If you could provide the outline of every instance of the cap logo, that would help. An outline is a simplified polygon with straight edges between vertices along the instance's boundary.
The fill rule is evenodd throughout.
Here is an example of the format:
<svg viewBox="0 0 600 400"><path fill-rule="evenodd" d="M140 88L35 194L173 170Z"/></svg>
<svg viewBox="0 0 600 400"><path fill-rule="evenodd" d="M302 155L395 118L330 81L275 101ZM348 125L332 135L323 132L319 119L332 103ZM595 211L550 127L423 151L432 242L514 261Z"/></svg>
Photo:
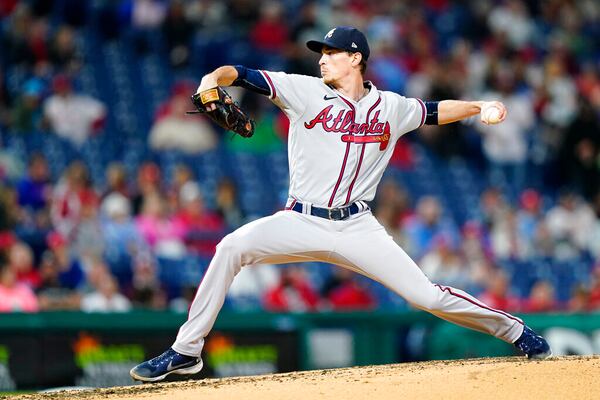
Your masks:
<svg viewBox="0 0 600 400"><path fill-rule="evenodd" d="M355 42L352 42L351 47L353 48L357 48L358 47Z"/></svg>
<svg viewBox="0 0 600 400"><path fill-rule="evenodd" d="M325 39L331 38L333 34L336 29L337 28L335 28L331 29L325 36Z"/></svg>

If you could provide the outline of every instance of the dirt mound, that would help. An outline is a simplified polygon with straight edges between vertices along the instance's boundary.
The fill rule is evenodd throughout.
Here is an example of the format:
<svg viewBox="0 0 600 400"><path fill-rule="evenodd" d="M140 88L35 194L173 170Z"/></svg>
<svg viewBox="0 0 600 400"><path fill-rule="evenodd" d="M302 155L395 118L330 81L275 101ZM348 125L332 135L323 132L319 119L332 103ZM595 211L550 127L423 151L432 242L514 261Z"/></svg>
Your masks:
<svg viewBox="0 0 600 400"><path fill-rule="evenodd" d="M438 361L300 372L273 375L154 384L127 387L18 396L10 399L71 399L102 400L119 399L154 399L177 400L190 399L217 400L242 399L246 400L329 399L433 399L437 398L466 400L473 399L600 399L600 357L581 357L569 356L540 361L529 362L520 357Z"/></svg>

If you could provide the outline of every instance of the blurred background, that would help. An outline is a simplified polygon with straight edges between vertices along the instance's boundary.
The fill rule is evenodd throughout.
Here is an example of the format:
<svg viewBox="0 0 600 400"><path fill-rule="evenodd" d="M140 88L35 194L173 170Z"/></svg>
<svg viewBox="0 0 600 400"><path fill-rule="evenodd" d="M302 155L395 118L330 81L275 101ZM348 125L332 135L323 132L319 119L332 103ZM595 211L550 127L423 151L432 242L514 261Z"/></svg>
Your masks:
<svg viewBox="0 0 600 400"><path fill-rule="evenodd" d="M322 37L332 26L354 25L367 34L372 52L366 75L378 88L428 100L459 99L502 100L510 111L504 124L486 127L477 118L446 126L425 126L400 140L372 207L377 218L434 282L467 290L491 306L519 314L547 336L557 354L600 354L600 149L600 3L592 0L505 1L239 0L1 0L0 9L0 391L67 385L104 386L131 384L128 368L170 346L219 239L244 223L282 209L288 193L287 118L265 98L231 87L230 92L256 120L256 135L248 141L225 132L202 117L184 115L202 76L220 65L239 64L254 68L318 75L318 55L305 48L305 40ZM412 311L402 299L379 284L331 265L311 263L286 266L266 265L244 269L233 284L218 322L205 347L205 376L226 376L386 362L514 354L511 346Z"/></svg>

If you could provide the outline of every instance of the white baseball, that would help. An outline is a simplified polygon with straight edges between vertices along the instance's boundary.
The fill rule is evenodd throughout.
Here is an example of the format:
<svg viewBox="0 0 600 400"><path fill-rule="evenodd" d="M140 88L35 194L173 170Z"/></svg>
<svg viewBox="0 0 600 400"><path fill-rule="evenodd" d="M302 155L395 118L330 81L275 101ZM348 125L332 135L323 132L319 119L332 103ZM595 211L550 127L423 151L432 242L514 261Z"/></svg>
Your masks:
<svg viewBox="0 0 600 400"><path fill-rule="evenodd" d="M496 124L502 121L502 117L503 111L499 106L493 104L489 105L485 105L481 111L481 117L482 121L488 124Z"/></svg>

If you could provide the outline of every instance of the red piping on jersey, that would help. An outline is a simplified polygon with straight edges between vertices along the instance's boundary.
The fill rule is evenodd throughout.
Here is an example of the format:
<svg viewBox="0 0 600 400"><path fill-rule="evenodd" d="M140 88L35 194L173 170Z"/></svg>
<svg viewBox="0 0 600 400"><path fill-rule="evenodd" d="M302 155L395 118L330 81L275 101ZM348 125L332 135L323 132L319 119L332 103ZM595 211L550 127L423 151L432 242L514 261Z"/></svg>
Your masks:
<svg viewBox="0 0 600 400"><path fill-rule="evenodd" d="M348 204L350 200L353 187L357 179L361 166L365 150L366 143L363 143L361 151L361 153L355 175L349 187L345 203L346 206ZM368 125L369 121L369 117L372 110L379 104L381 100L381 96L379 95L378 99L368 111L367 114L365 123L366 122Z"/></svg>
<svg viewBox="0 0 600 400"><path fill-rule="evenodd" d="M297 201L298 200L294 199L293 200L289 207L285 207L285 210L289 210L294 209L292 208L296 205Z"/></svg>
<svg viewBox="0 0 600 400"><path fill-rule="evenodd" d="M466 297L459 294L453 292L450 287L442 286L438 284L433 285L437 287L442 291L446 291L452 295L458 297L467 301L481 308L483 308L493 312L498 313L523 325L524 325L523 321L509 314L499 310L486 306Z"/></svg>
<svg viewBox="0 0 600 400"><path fill-rule="evenodd" d="M263 70L262 72L265 76L271 89L272 95L272 99L275 99L276 97L276 91L275 87L272 82L271 78L269 76L266 71Z"/></svg>
<svg viewBox="0 0 600 400"><path fill-rule="evenodd" d="M337 181L329 201L328 206L330 208L332 204L337 190L343 177L344 172L349 152L350 146L350 142L348 142L346 146L346 150L343 161L341 169L340 174Z"/></svg>
<svg viewBox="0 0 600 400"><path fill-rule="evenodd" d="M419 126L419 127L423 126L427 112L426 111L426 107L422 100L417 98L422 108L422 117L421 122Z"/></svg>
<svg viewBox="0 0 600 400"><path fill-rule="evenodd" d="M343 177L346 164L348 156L351 143L348 141L346 148L345 156L344 157L339 176L331 196L327 207L331 207L333 202L335 198L335 195ZM343 100L351 109L352 115L352 119L354 122L356 114L354 106L348 101L341 96L338 97Z"/></svg>

